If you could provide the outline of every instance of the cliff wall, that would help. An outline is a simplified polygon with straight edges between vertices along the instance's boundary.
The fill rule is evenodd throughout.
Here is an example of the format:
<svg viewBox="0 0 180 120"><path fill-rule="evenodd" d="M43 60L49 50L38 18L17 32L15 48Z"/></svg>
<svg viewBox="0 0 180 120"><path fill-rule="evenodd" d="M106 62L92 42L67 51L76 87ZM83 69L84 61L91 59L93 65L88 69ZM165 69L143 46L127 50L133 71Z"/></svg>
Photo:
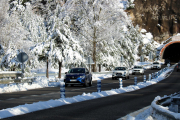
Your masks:
<svg viewBox="0 0 180 120"><path fill-rule="evenodd" d="M131 17L132 20L134 25L139 25L140 28L143 28L152 33L154 37L154 40L160 43L176 33L180 32L180 0L134 0L135 8L127 10L127 11Z"/></svg>

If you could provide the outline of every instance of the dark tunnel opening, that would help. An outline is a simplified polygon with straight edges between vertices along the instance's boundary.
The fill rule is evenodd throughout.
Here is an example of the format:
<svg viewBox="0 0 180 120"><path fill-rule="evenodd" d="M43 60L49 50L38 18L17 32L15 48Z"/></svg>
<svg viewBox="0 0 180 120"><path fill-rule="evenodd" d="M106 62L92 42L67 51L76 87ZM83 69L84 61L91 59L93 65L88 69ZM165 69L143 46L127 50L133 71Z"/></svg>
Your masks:
<svg viewBox="0 0 180 120"><path fill-rule="evenodd" d="M166 48L163 55L163 59L168 60L170 60L171 63L176 63L180 61L180 43L174 43L170 45L166 47Z"/></svg>

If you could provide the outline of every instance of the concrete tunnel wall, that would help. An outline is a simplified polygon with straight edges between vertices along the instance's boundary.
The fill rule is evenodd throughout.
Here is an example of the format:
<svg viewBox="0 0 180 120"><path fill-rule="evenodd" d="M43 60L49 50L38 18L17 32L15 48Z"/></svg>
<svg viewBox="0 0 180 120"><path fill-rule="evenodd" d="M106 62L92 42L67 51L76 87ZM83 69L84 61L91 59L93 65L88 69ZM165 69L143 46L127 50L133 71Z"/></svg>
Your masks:
<svg viewBox="0 0 180 120"><path fill-rule="evenodd" d="M160 52L160 55L161 59L170 60L171 63L176 63L180 61L180 41L173 41L171 42L170 42L163 47Z"/></svg>

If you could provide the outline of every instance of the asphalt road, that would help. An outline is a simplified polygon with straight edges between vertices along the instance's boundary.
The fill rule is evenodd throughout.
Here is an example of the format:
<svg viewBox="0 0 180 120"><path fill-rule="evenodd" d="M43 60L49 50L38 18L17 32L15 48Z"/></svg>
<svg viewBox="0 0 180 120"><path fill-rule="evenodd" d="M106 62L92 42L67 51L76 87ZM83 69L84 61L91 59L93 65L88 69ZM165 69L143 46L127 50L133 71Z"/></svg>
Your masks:
<svg viewBox="0 0 180 120"><path fill-rule="evenodd" d="M0 109L2 109L14 107L19 105L30 104L34 102L42 101L46 101L52 99L59 99L60 97L60 87L46 87L48 88L35 89L27 91L25 91L9 93L0 94ZM84 87L81 85L76 85L72 87L70 86L66 87L66 97L72 97L78 95L82 95L85 91L85 93L89 93L96 92L97 90L97 81L93 81L93 85L90 87ZM102 91L107 90L109 90L119 88L119 82L117 78L117 80L113 80L110 78L108 78L101 81L102 83ZM124 88L126 86L133 85L134 83L134 78L135 76L138 78L138 82L142 82L143 80L143 75L138 75L139 74L135 75L130 75L130 79L126 80L123 80L123 84ZM158 71L159 70L146 70L145 73L148 76L150 73Z"/></svg>
<svg viewBox="0 0 180 120"><path fill-rule="evenodd" d="M171 94L179 91L179 87L180 83L178 80L180 76L178 72L173 72L171 76L155 85L150 86L133 92L116 95L111 96L92 100L84 101L85 102L74 103L70 105L66 105L54 108L35 112L24 115L8 118L7 119L17 120L22 119L41 119L50 120L50 119L57 120L55 119L71 120L75 119L82 120L86 119L105 120L114 120L121 117L126 115L131 112L135 111L144 107L150 105L154 98L159 95L162 96ZM0 97L1 99L5 99L0 101L1 106L4 106L5 109L8 106L16 106L20 104L23 104L28 102L31 103L35 101L41 101L49 99L48 95L53 99L59 98L59 88L58 87L54 88L47 88L39 89L23 92L18 92L15 94L1 94ZM85 88L81 86L67 87L66 90L66 96L69 97L74 96L78 94L82 94L83 92L87 93L96 91L96 85L92 86L93 87ZM102 81L102 90L108 90L118 88L119 86L118 80L112 80L111 78ZM123 86L131 85L134 84L134 76L130 76L129 80L123 80ZM138 77L138 82L143 81L143 75L134 75ZM147 70L146 72L147 76L148 74L156 71L157 70ZM14 97L14 99L10 99L10 97ZM92 84L97 84L95 82ZM36 99L32 98L35 97Z"/></svg>

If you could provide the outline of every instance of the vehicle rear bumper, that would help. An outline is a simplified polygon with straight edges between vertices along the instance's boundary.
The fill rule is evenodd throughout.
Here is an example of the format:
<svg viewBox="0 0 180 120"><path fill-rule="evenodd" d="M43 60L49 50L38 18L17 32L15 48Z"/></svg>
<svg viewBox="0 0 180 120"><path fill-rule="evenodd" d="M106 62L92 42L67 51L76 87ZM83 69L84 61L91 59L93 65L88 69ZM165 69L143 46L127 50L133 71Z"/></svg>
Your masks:
<svg viewBox="0 0 180 120"><path fill-rule="evenodd" d="M84 84L84 79L72 79L74 80L70 79L66 79L63 81L67 84Z"/></svg>

